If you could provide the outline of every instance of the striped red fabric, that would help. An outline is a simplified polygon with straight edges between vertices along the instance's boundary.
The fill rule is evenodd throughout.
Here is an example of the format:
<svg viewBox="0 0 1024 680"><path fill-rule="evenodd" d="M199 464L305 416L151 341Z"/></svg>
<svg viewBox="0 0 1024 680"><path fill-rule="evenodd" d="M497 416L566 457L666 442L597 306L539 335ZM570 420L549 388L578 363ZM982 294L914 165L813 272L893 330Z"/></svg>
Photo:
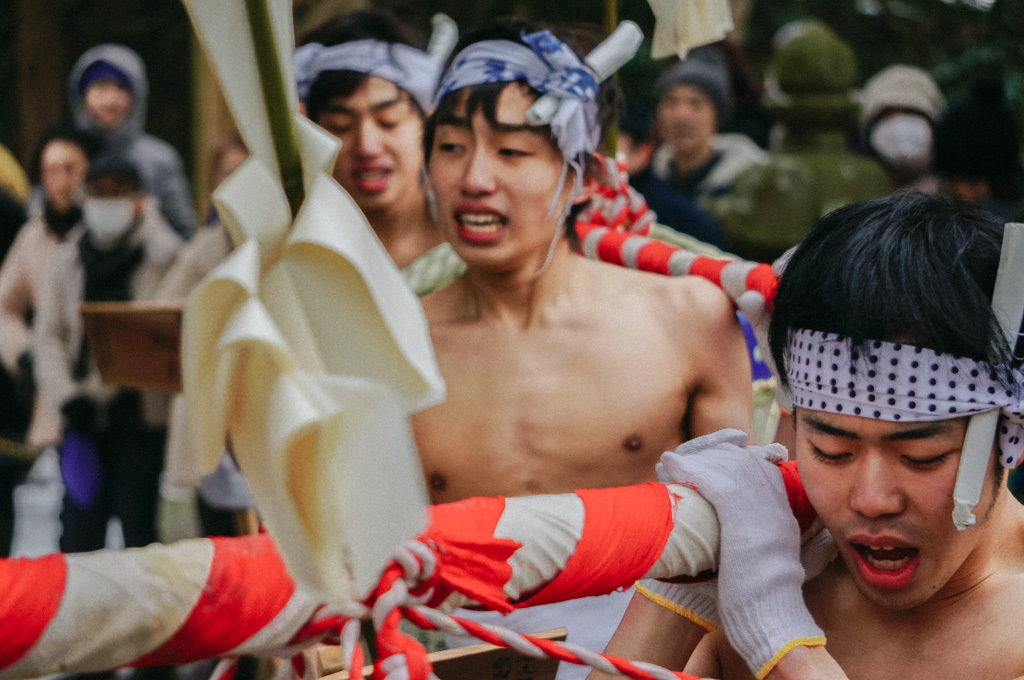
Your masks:
<svg viewBox="0 0 1024 680"><path fill-rule="evenodd" d="M295 592L295 584L269 533L241 538L213 538L214 555L207 584L185 623L164 645L133 663L137 666L179 664L215 657L233 649L269 624L282 610Z"/></svg>
<svg viewBox="0 0 1024 680"><path fill-rule="evenodd" d="M782 475L790 505L799 525L801 533L806 532L817 519L817 515L806 494L800 478L796 461L787 461L778 466Z"/></svg>
<svg viewBox="0 0 1024 680"><path fill-rule="evenodd" d="M623 266L624 262L622 254L622 246L627 239L631 238L632 235L623 232L609 231L600 239L597 248L597 253L600 260L607 263Z"/></svg>
<svg viewBox="0 0 1024 680"><path fill-rule="evenodd" d="M722 270L728 265L732 263L727 260L719 260L702 256L698 256L690 267L690 274L700 276L709 280L721 288L721 276Z"/></svg>
<svg viewBox="0 0 1024 680"><path fill-rule="evenodd" d="M671 257L676 250L671 246L660 241L652 240L639 251L637 255L637 270L646 271L666 275L670 274L669 265L669 261Z"/></svg>
<svg viewBox="0 0 1024 680"><path fill-rule="evenodd" d="M36 559L10 559L0 560L0 630L4 639L0 647L0 669L13 665L28 653L43 634L60 606L66 585L67 567L63 555L58 554Z"/></svg>
<svg viewBox="0 0 1024 680"><path fill-rule="evenodd" d="M769 311L773 309L774 300L779 284L779 277L774 271L772 267L768 264L760 263L748 274L746 281L746 286L748 290L754 290L760 292L763 296L767 307Z"/></svg>
<svg viewBox="0 0 1024 680"><path fill-rule="evenodd" d="M674 525L671 501L665 485L653 482L625 487L581 490L575 493L583 500L585 516L581 539L566 565L548 585L516 606L524 607L607 593L631 585L649 571L663 552Z"/></svg>
<svg viewBox="0 0 1024 680"><path fill-rule="evenodd" d="M454 589L495 611L507 612L512 610L504 593L504 587L512 575L512 569L508 562L513 553L522 546L518 541L494 537L494 533L505 507L505 499L501 497L474 497L455 502L432 506L430 525L418 539L442 558L444 567L439 576L442 582L427 584L435 587L434 604L441 602Z"/></svg>

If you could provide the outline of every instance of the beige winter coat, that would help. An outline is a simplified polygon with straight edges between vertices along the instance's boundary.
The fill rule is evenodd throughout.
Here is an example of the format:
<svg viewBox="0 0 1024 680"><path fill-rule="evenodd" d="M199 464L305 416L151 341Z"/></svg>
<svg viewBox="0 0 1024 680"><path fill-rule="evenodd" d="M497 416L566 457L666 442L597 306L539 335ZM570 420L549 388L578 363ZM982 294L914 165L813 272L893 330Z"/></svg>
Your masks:
<svg viewBox="0 0 1024 680"><path fill-rule="evenodd" d="M46 275L50 271L52 259L63 241L76 241L83 231L81 223L72 228L62 239L47 229L42 217L35 217L27 222L20 230L0 270L0 360L9 372L16 373L18 359L32 346L32 328L28 322L30 314L36 310ZM37 391L33 413L26 440L28 446L41 447L56 444L60 435L59 413L42 401Z"/></svg>
<svg viewBox="0 0 1024 680"><path fill-rule="evenodd" d="M118 389L102 383L95 365L91 362L86 376L80 380L72 378L72 370L84 332L80 309L84 293L84 271L79 255L77 238L62 244L54 256L51 269L42 290L35 323L33 342L37 385L41 397L49 407L58 410L70 398L81 395L92 397L101 405L108 403L117 393ZM130 283L132 300L152 300L159 284L171 265L182 241L161 216L152 200L148 198L141 223L132 236L134 242L144 246L144 256ZM164 427L167 417L167 396L158 394L143 393L143 419L149 427Z"/></svg>

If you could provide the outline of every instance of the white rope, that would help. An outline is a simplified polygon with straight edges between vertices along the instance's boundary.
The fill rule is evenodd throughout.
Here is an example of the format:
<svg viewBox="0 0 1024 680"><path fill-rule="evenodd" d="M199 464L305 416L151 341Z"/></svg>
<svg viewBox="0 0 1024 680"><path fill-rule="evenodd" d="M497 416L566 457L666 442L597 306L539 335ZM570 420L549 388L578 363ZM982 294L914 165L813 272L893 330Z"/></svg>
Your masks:
<svg viewBox="0 0 1024 680"><path fill-rule="evenodd" d="M545 652L520 634L502 627L488 624L478 624L508 644L510 648L532 658L549 658ZM602 672L617 675L625 675L601 654L569 642L555 643L555 644L577 656L583 664ZM455 619L437 610L423 606L415 606L416 612L428 620L438 629L450 634L475 637ZM637 667L652 674L658 680L678 680L677 676L671 671L656 665L642 662L631 662Z"/></svg>

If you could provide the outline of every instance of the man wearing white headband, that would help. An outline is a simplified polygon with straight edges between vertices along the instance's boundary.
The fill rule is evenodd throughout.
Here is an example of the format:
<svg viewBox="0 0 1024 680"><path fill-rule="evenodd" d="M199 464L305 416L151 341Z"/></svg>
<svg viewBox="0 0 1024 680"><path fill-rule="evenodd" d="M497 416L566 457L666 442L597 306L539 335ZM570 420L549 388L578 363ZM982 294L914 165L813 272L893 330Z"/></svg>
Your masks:
<svg viewBox="0 0 1024 680"><path fill-rule="evenodd" d="M442 67L417 46L415 35L393 16L381 10L372 9L349 13L328 21L305 36L294 57L299 96L307 116L342 142L333 176L357 203L392 258L401 268L443 241L429 214L421 177L423 162L422 140L423 124Z"/></svg>
<svg viewBox="0 0 1024 680"><path fill-rule="evenodd" d="M750 367L733 307L719 289L695 277L662 277L587 260L570 250L572 216L588 198L586 167L599 139L604 94L594 75L569 46L552 34L517 22L503 22L465 37L442 80L425 136L428 169L440 228L469 269L460 279L423 299L439 364L447 385L446 403L414 415L413 427L432 502L446 502L474 495L517 496L654 481L658 455L690 438L725 427L750 428ZM511 617L492 616L500 625L533 632L567 625L570 639L593 649L602 649L629 598L622 594L520 611ZM544 93L561 100L550 124L531 125L526 113Z"/></svg>
<svg viewBox="0 0 1024 680"><path fill-rule="evenodd" d="M794 397L795 456L807 497L841 557L809 572L803 600L827 639L826 649L851 678L972 678L1007 680L1024 675L1024 620L1024 509L1006 489L1006 469L1018 465L1024 450L1024 382L1017 320L1010 339L1001 330L991 303L1003 229L995 215L916 192L843 207L820 220L792 256L779 285L770 334L772 355ZM705 585L683 586L648 582L630 607L631 627L619 630L608 651L680 667L690 654L698 620L709 629L719 622L716 592ZM964 440L971 414L998 412L997 434L978 451L991 450L975 523L960 531L954 524L954 491L962 458L972 459ZM749 678L753 675L734 650L739 640L722 609L725 626L706 637L686 668L701 677ZM729 501L763 532L762 513L737 498ZM756 677L836 677L828 674L787 674L780 671ZM760 570L765 555L748 555L745 569ZM788 621L765 619L762 626L785 628Z"/></svg>

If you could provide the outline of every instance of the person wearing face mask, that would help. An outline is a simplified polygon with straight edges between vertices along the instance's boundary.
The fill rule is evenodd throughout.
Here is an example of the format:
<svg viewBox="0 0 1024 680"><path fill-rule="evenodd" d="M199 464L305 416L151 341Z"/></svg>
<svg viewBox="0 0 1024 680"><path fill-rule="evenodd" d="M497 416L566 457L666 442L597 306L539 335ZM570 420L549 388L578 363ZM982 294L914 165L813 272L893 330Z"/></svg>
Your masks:
<svg viewBox="0 0 1024 680"><path fill-rule="evenodd" d="M155 199L163 216L179 235L188 239L196 228L196 216L189 185L180 156L170 144L144 131L149 86L144 63L136 52L123 45L103 44L91 48L80 57L73 68L68 80L68 98L76 129L94 134L102 140L103 146L96 159L122 159L136 167L144 187Z"/></svg>
<svg viewBox="0 0 1024 680"><path fill-rule="evenodd" d="M66 491L62 506L60 549L68 553L104 548L108 518L120 517L126 547L145 545L157 540L156 517L159 478L163 465L167 402L166 396L115 388L103 383L91 358L80 315L80 302L151 300L162 276L167 272L182 241L162 217L153 198L143 192L139 172L127 162L109 160L97 162L88 175L82 208L84 229L56 251L40 297L33 341L38 387L42 399L61 414L60 464Z"/></svg>
<svg viewBox="0 0 1024 680"><path fill-rule="evenodd" d="M769 66L764 98L765 108L775 121L768 162L744 170L736 179L729 193L707 201L707 210L719 220L727 250L746 259L771 263L799 241L819 218L841 206L890 194L893 186L882 164L850 149L848 139L857 128L860 105L853 94L859 65L851 46L825 24L815 20L797 20L776 32L775 47Z"/></svg>
<svg viewBox="0 0 1024 680"><path fill-rule="evenodd" d="M884 166L897 189L915 189L935 194L939 188L938 178L933 171L933 153L934 127L945 108L945 99L932 77L922 69L897 63L884 69L867 81L861 93L860 131L865 149Z"/></svg>
<svg viewBox="0 0 1024 680"><path fill-rule="evenodd" d="M42 211L21 226L0 270L0 363L4 372L2 437L12 448L7 456L0 454L0 554L8 554L11 548L14 517L13 491L30 470L32 454L59 441L59 415L34 394L33 365L31 346L32 322L41 288L53 256L62 243L77 236L82 230L81 194L94 144L92 140L72 130L54 130L44 137L34 162L34 174L42 189Z"/></svg>

